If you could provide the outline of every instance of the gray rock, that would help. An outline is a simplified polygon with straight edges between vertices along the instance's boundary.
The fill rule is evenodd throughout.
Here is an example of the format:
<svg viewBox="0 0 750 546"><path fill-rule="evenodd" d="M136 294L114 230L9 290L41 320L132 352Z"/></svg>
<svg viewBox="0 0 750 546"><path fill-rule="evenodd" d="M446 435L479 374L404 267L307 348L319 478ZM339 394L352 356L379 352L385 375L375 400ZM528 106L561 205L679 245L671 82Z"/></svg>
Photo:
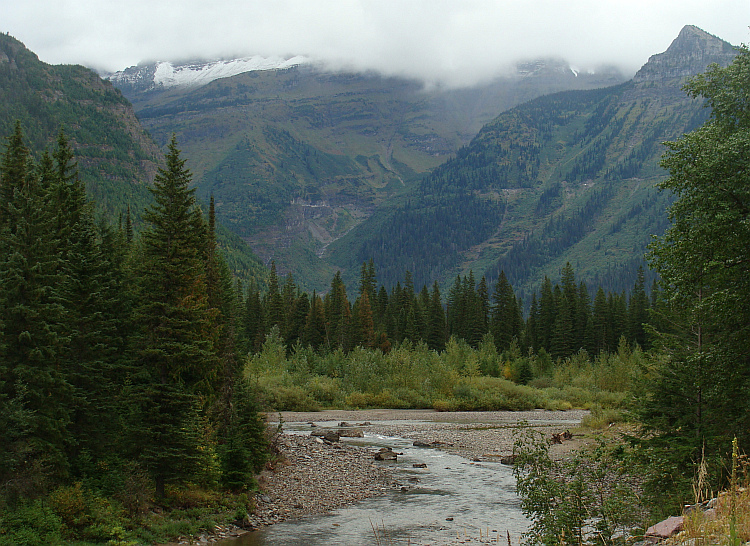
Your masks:
<svg viewBox="0 0 750 546"><path fill-rule="evenodd" d="M375 460L382 461L390 460L397 461L397 454L389 448L382 448L379 452L375 454Z"/></svg>
<svg viewBox="0 0 750 546"><path fill-rule="evenodd" d="M647 542L650 540L654 543L670 537L683 529L684 518L681 516L672 516L648 528L644 536Z"/></svg>
<svg viewBox="0 0 750 546"><path fill-rule="evenodd" d="M343 437L361 438L365 436L362 430L357 428L352 429L344 430L339 431L339 436Z"/></svg>

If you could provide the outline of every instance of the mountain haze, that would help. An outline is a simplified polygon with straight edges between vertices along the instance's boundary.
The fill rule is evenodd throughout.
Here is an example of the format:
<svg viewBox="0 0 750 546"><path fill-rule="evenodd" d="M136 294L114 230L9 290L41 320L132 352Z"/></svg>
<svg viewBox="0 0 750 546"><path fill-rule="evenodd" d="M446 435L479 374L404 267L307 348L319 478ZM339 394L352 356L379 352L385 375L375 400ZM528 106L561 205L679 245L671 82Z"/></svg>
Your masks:
<svg viewBox="0 0 750 546"><path fill-rule="evenodd" d="M685 27L664 54L654 55L631 82L596 90L563 92L538 98L507 111L485 126L471 142L419 183L419 187L405 199L405 203L382 211L330 247L331 260L341 264L354 278L356 265L371 256L379 266L379 275L388 282L394 282L410 268L417 286L437 279L444 284L471 269L493 281L502 269L526 302L545 274L554 280L565 263L570 260L579 277L593 288L600 285L612 290L630 289L652 234L661 234L667 224L665 209L670 196L657 191L656 186L666 175L659 165L664 143L700 125L708 115L702 104L687 97L681 89L686 76L702 72L709 63L729 64L735 53L731 45L692 26Z"/></svg>
<svg viewBox="0 0 750 546"><path fill-rule="evenodd" d="M597 74L578 74L560 59L548 59L518 64L516 73L481 87L462 89L427 89L419 82L367 73L326 72L312 63L270 70L254 70L199 86L160 86L154 77L157 64L127 70L112 78L133 103L141 122L160 143L174 132L195 174L200 195L215 195L218 218L247 240L265 260L275 259L281 273L291 272L310 287L325 288L340 264L331 261L325 249L371 216L376 209L416 187L417 179L442 163L477 133L482 125L506 109L537 96L562 89L599 87L624 81L614 69L603 69ZM191 64L197 81L215 65L209 62L203 65Z"/></svg>

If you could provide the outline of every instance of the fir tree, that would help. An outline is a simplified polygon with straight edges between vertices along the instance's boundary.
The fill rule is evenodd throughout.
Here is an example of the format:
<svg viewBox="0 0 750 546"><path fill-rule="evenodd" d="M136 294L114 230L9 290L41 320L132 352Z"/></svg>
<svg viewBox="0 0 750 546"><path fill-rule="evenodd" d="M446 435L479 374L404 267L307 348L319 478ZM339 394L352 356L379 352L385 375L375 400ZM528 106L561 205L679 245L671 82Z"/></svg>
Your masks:
<svg viewBox="0 0 750 546"><path fill-rule="evenodd" d="M202 256L206 230L202 215L195 203L194 190L190 188L191 175L185 166L173 137L169 144L165 168L159 170L152 189L155 204L144 212L145 229L142 236L143 253L139 276L138 304L134 316L138 329L135 341L135 352L140 371L141 418L143 426L137 426L142 446L141 456L155 480L157 496L163 497L166 481L188 478L197 472L199 455L198 432L199 414L206 400L213 395L219 373L213 345L212 312L209 306L205 266Z"/></svg>

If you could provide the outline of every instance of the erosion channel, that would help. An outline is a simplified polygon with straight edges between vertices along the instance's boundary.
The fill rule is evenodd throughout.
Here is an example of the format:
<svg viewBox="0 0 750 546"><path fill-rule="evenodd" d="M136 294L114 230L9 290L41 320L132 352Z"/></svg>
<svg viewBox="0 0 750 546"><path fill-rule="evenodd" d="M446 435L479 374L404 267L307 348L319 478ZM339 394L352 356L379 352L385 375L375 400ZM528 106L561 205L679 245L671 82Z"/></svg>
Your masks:
<svg viewBox="0 0 750 546"><path fill-rule="evenodd" d="M500 462L501 456L512 453L513 429L521 422L552 433L578 426L583 412L491 412L469 413L401 412L378 410L367 412L333 412L282 415L284 434L307 435L314 431L340 428L339 424L357 427L365 436L357 438L341 438L341 443L368 447L374 455L380 448L390 448L399 455L396 461L375 462L390 469L390 485L383 493L322 515L313 515L286 521L248 533L236 539L221 542L222 546L320 545L343 544L433 545L495 543L507 544L508 533L513 544L517 544L528 523L521 511L511 467ZM433 446L414 446L415 441Z"/></svg>

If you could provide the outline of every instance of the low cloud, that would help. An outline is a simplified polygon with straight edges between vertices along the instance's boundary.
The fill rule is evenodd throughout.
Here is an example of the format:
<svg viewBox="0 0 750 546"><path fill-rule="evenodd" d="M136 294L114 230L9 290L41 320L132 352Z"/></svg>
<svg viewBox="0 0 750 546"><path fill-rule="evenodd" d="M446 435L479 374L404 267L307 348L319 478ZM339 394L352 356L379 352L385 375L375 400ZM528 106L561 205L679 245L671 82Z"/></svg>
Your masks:
<svg viewBox="0 0 750 546"><path fill-rule="evenodd" d="M190 0L174 1L132 0L126 3L113 0L26 0L4 9L3 29L22 41L46 62L83 64L100 70L114 71L143 62L158 60L187 60L250 55L286 56L305 55L335 68L347 67L415 78L431 83L467 85L492 78L519 60L553 56L563 58L582 70L612 63L630 75L654 54L665 50L685 24L693 24L736 45L750 41L750 4L745 0L689 0L675 1L645 0L614 1L590 0L553 0L505 1L473 0L347 1L299 0L249 1L219 0L212 2Z"/></svg>

